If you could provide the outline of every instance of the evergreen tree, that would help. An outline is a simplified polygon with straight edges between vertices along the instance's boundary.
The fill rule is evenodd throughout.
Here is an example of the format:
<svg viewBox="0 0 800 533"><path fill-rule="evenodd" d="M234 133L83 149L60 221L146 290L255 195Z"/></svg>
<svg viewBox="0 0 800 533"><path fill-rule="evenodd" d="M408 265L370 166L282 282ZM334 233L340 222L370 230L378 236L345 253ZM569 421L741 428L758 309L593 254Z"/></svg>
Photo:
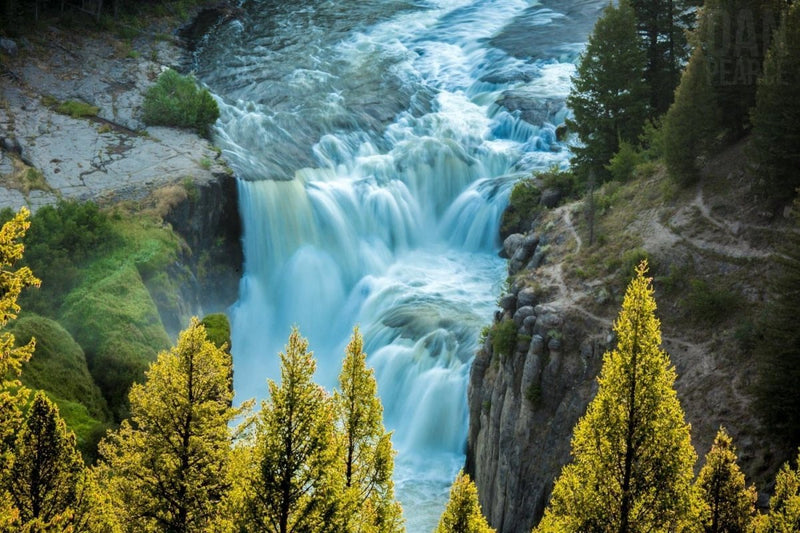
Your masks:
<svg viewBox="0 0 800 533"><path fill-rule="evenodd" d="M15 337L10 333L4 330L0 334L0 485L6 486L17 435L23 423L22 406L27 400L29 393L18 380L22 363L28 360L33 352L35 344L34 338L25 346L15 347ZM29 212L24 206L15 216L0 228L0 331L10 322L20 310L17 301L22 289L29 286L39 286L39 281L27 267L15 268L16 263L21 260L24 249L21 241L30 224L28 220ZM19 510L14 507L11 496L4 488L0 488L0 531L12 530L19 519Z"/></svg>
<svg viewBox="0 0 800 533"><path fill-rule="evenodd" d="M585 178L593 169L603 181L609 176L605 167L619 148L619 142L636 143L647 115L647 86L642 76L645 68L645 56L639 45L634 11L627 0L621 0L618 6L609 4L596 24L577 68L577 73L573 80L573 88L567 100L568 106L574 111L574 120L567 121L570 129L577 132L582 144L574 147L575 156L573 163L577 174Z"/></svg>
<svg viewBox="0 0 800 533"><path fill-rule="evenodd" d="M467 474L460 472L451 488L449 500L436 529L435 533L494 533L495 530L491 528L482 513L478 499L477 488Z"/></svg>
<svg viewBox="0 0 800 533"><path fill-rule="evenodd" d="M661 348L660 324L655 315L656 306L650 278L645 277L648 268L643 261L627 289L619 316L613 327L618 338L616 348L604 355L597 394L576 426L572 441L573 462L565 466L555 484L549 506L537 531L565 533L583 531L628 533L644 531L673 531L691 519L693 463L696 457L690 442L689 426L686 422L674 389L675 373L667 355Z"/></svg>
<svg viewBox="0 0 800 533"><path fill-rule="evenodd" d="M711 87L710 73L705 54L699 46L694 51L675 94L675 100L665 116L663 130L665 161L672 179L683 185L687 185L695 181L698 176L697 158L709 148L715 125L718 121L718 112Z"/></svg>
<svg viewBox="0 0 800 533"><path fill-rule="evenodd" d="M800 306L800 198L794 203L795 230L784 233L781 253L774 256L779 271L770 282L767 309L758 327L760 339L755 348L755 355L758 373L757 391L757 405L771 429L785 439L791 447L800 445L800 397L797 393L797 385L800 381L800 329L797 324L798 312Z"/></svg>
<svg viewBox="0 0 800 533"><path fill-rule="evenodd" d="M673 100L673 93L680 79L683 64L689 56L690 48L686 35L693 28L695 16L694 9L701 3L696 0L631 0L631 4L635 12L640 40L640 45L644 50L647 60L644 76L650 93L649 103L652 118L660 116L667 111Z"/></svg>
<svg viewBox="0 0 800 533"><path fill-rule="evenodd" d="M764 63L763 75L758 84L755 108L753 112L753 140L755 159L758 164L757 175L764 179L769 196L782 203L792 198L800 184L800 110L800 103L795 92L800 85L800 4L794 2L784 15L780 26L775 35Z"/></svg>
<svg viewBox="0 0 800 533"><path fill-rule="evenodd" d="M310 532L320 533L343 531L343 508L348 511L350 503L345 493L344 476L338 461L340 454L335 432L332 402L326 392L312 381L316 364L306 342L295 327L290 336L284 352L280 353L281 365L281 383L269 382L270 399L262 403L262 409L255 429L254 464L245 482L245 505L247 512L246 530L271 533Z"/></svg>
<svg viewBox="0 0 800 533"><path fill-rule="evenodd" d="M710 66L712 89L716 105L720 111L717 128L725 133L730 141L740 139L749 128L749 113L755 102L757 82L762 70L762 63L773 31L777 24L785 0L707 0L699 16L696 35L697 46L701 46Z"/></svg>
<svg viewBox="0 0 800 533"><path fill-rule="evenodd" d="M366 367L366 355L363 351L363 342L359 330L355 328L346 352L339 378L339 391L334 392L334 407L337 424L343 440L343 466L346 487L351 491L353 501L361 511L352 515L355 523L351 525L354 531L397 532L403 531L402 509L395 499L392 477L394 454L389 434L383 426L383 409L377 394L377 385L373 370Z"/></svg>
<svg viewBox="0 0 800 533"><path fill-rule="evenodd" d="M776 476L775 492L770 501L770 508L767 515L760 517L756 529L757 533L795 533L800 531L800 466L795 469L791 468L789 464L785 463ZM797 462L800 465L800 455Z"/></svg>
<svg viewBox="0 0 800 533"><path fill-rule="evenodd" d="M756 492L754 486L746 487L745 477L736 463L737 458L731 437L725 432L724 428L720 428L711 449L705 459L705 463L698 476L696 484L702 501L702 526L706 533L748 533L755 512Z"/></svg>
<svg viewBox="0 0 800 533"><path fill-rule="evenodd" d="M18 437L5 485L19 514L19 519L23 528L35 522L38 527L52 527L58 525L60 529L72 523L79 503L79 491L83 476L83 461L75 446L75 435L68 430L55 405L41 392L37 392L30 407Z"/></svg>
<svg viewBox="0 0 800 533"><path fill-rule="evenodd" d="M229 489L228 469L231 441L229 425L237 412L231 408L230 357L206 338L205 328L193 318L190 326L180 334L177 345L168 352L162 352L148 370L145 384L134 384L130 391L131 419L123 422L119 430L106 438L99 446L103 462L100 467L100 474L120 514L123 527L129 531L155 531L180 532L215 530L222 528L217 507Z"/></svg>

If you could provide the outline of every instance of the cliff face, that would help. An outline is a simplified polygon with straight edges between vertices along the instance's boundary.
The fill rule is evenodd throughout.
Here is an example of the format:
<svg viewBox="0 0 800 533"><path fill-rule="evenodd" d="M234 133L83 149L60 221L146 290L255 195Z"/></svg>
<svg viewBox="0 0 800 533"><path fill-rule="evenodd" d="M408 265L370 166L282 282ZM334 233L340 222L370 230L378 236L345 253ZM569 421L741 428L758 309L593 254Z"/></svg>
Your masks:
<svg viewBox="0 0 800 533"><path fill-rule="evenodd" d="M547 291L543 291L531 272L523 270L500 301L501 310L496 313L495 323L477 354L471 370L468 398L470 417L467 457L467 469L479 488L480 503L491 524L501 533L527 531L542 514L554 480L569 457L569 445L573 427L597 389L593 378L599 371L602 355L612 338L606 332L593 326L586 318L565 308ZM512 258L509 267L511 274L516 274L530 257L534 263L541 261L541 254L513 246L513 241L525 242L521 235L512 235L506 241L506 254ZM512 354L498 353L499 325L513 321L517 334Z"/></svg>
<svg viewBox="0 0 800 533"><path fill-rule="evenodd" d="M189 249L185 255L185 260L194 277L184 285L182 300L200 307L194 314L204 314L223 311L235 302L238 295L238 285L242 274L243 256L241 245L241 224L238 208L238 200L236 178L226 173L218 173L213 179L192 184L184 197L169 208L163 219L187 242Z"/></svg>
<svg viewBox="0 0 800 533"><path fill-rule="evenodd" d="M662 325L662 343L677 371L676 389L692 431L692 441L699 459L694 468L699 469L720 425L731 432L747 482L756 484L763 505L776 469L796 451L778 441L754 409L755 362L751 351L759 339L754 329L763 305L777 244L787 230L787 220L770 212L753 200L752 178L742 173L744 146L736 146L709 162L698 187L673 193L670 199L663 198L668 177L661 171L626 185L606 184L594 197L606 207L594 219L597 242L589 243L583 202L578 201L544 212L537 224L542 238L511 234L504 243L504 253L509 259L509 290L500 299L494 322L472 365L468 394L470 418L466 467L478 486L481 506L491 525L501 533L528 532L540 519L556 478L568 460L572 430L596 392L596 379L604 352L613 346L612 324L634 264L648 256ZM513 349L508 349L506 325L516 334ZM524 243L537 243L533 250Z"/></svg>

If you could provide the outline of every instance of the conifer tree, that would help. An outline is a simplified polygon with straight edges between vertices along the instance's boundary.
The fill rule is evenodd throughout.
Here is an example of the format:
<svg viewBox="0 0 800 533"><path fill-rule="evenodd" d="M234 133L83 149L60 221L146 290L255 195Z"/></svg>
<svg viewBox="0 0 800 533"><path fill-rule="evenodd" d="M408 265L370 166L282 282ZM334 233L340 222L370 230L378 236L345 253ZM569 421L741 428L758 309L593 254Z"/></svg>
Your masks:
<svg viewBox="0 0 800 533"><path fill-rule="evenodd" d="M144 384L134 384L130 391L131 419L123 422L119 430L106 438L100 445L101 458L100 475L120 514L123 528L128 531L159 531L180 532L218 530L223 528L217 507L229 490L228 470L231 441L229 426L237 411L230 407L231 398L229 356L206 338L205 328L193 318L190 326L180 334L177 345L167 352L162 352L148 370Z"/></svg>
<svg viewBox="0 0 800 533"><path fill-rule="evenodd" d="M745 477L737 465L737 456L730 437L721 426L710 451L705 457L705 463L698 476L696 484L702 501L702 526L705 533L745 533L749 531L755 512L756 492L754 486L746 487Z"/></svg>
<svg viewBox="0 0 800 533"><path fill-rule="evenodd" d="M778 202L784 202L792 198L800 183L800 104L796 91L800 84L800 4L794 2L785 13L780 26L774 37L765 61L763 75L758 84L755 108L753 112L753 141L755 158L758 165L756 174L766 182L766 193Z"/></svg>
<svg viewBox="0 0 800 533"><path fill-rule="evenodd" d="M696 458L690 442L689 428L674 390L675 372L666 353L661 348L660 324L655 315L656 306L650 279L646 277L646 262L642 262L627 289L619 316L613 327L618 339L616 348L605 354L599 378L597 394L576 426L572 441L573 462L565 466L555 484L550 502L538 531L563 533L584 531L629 533L643 531L674 531L691 518L693 464Z"/></svg>
<svg viewBox="0 0 800 533"><path fill-rule="evenodd" d="M377 394L377 385L373 370L367 368L362 338L357 326L347 347L339 380L339 390L334 392L334 407L337 425L343 441L342 456L345 485L351 493L352 501L360 511L352 514L354 531L370 531L391 533L403 531L402 509L395 499L392 477L394 458L390 433L383 427L383 409Z"/></svg>
<svg viewBox="0 0 800 533"><path fill-rule="evenodd" d="M16 347L14 335L3 330L8 323L15 318L20 309L17 300L22 289L29 286L39 286L39 281L27 267L15 268L16 264L22 257L24 247L21 241L29 227L29 211L23 207L15 216L0 228L0 332L0 394L0 485L5 485L13 455L13 448L23 421L22 406L28 399L29 393L18 380L22 363L28 360L33 352L35 344L34 338L26 346ZM0 531L12 530L19 517L19 510L14 507L11 496L4 488L0 488Z"/></svg>
<svg viewBox="0 0 800 533"><path fill-rule="evenodd" d="M331 399L324 390L312 381L316 364L305 340L295 327L291 333L284 351L279 354L281 361L281 382L268 381L270 399L264 402L255 430L255 444L252 453L255 462L243 487L247 515L245 529L254 532L287 533L313 532L318 533L344 531L345 527L342 521L349 510L352 513L344 485L344 475L338 460L340 453L335 432L333 411Z"/></svg>
<svg viewBox="0 0 800 533"><path fill-rule="evenodd" d="M800 329L797 322L800 297L800 199L796 199L794 205L794 229L784 234L781 254L774 254L778 269L770 283L767 309L758 327L760 339L755 348L758 381L756 387L758 407L771 429L791 446L800 445L800 397L797 393L797 385L800 381Z"/></svg>
<svg viewBox="0 0 800 533"><path fill-rule="evenodd" d="M741 138L750 127L749 114L755 102L757 82L762 70L763 60L773 31L777 25L782 8L785 4L785 0L706 0L703 8L699 14L696 35L696 45L701 47L710 66L712 89L716 105L720 111L716 128L724 132L730 142Z"/></svg>
<svg viewBox="0 0 800 533"><path fill-rule="evenodd" d="M652 118L660 116L667 111L673 100L673 93L681 77L682 65L688 57L690 50L686 35L694 26L694 9L703 2L696 0L631 0L631 4L635 12L640 40L640 45L646 54L647 60L644 76L650 93L650 110Z"/></svg>
<svg viewBox="0 0 800 533"><path fill-rule="evenodd" d="M460 471L451 488L449 500L436 529L435 533L494 533L495 530L491 528L482 513L478 499L477 488L467 474Z"/></svg>
<svg viewBox="0 0 800 533"><path fill-rule="evenodd" d="M18 437L5 485L19 514L19 519L23 528L34 522L39 527L52 527L57 525L64 529L72 522L79 504L79 492L83 476L83 461L75 446L75 435L68 430L55 405L41 392L37 392L30 407Z"/></svg>
<svg viewBox="0 0 800 533"><path fill-rule="evenodd" d="M605 167L618 150L621 140L635 145L642 130L647 113L647 87L643 78L645 66L645 56L639 45L634 11L627 0L621 0L618 6L608 5L597 22L589 39L587 47L579 62L576 75L573 79L573 88L567 100L568 106L574 111L574 119L568 122L570 129L577 132L582 144L574 147L575 157L573 161L577 174L585 178L593 169L603 181L609 176Z"/></svg>
<svg viewBox="0 0 800 533"><path fill-rule="evenodd" d="M756 533L794 533L800 530L800 454L797 460L798 468L792 469L788 462L783 465L776 476L775 492L770 501L769 511L767 515L760 517L756 529Z"/></svg>
<svg viewBox="0 0 800 533"><path fill-rule="evenodd" d="M675 100L665 117L663 127L665 159L671 177L680 184L687 185L695 181L698 176L697 158L709 148L714 132L714 127L718 122L718 114L711 86L710 71L705 54L699 46L694 51L675 94Z"/></svg>

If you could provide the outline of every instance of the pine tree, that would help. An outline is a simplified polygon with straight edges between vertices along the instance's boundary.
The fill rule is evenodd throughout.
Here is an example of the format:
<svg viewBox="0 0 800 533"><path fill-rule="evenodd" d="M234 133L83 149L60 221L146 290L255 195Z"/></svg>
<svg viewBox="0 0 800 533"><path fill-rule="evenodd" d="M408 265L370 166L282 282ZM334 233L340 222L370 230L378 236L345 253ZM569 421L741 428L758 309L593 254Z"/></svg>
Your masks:
<svg viewBox="0 0 800 533"><path fill-rule="evenodd" d="M478 499L477 488L467 474L460 472L451 488L449 500L436 529L435 533L494 533L495 530L491 528L482 513Z"/></svg>
<svg viewBox="0 0 800 533"><path fill-rule="evenodd" d="M177 345L168 352L162 352L148 370L145 384L134 384L130 391L131 419L123 422L119 430L106 438L99 446L103 462L100 467L100 475L120 512L122 525L127 531L158 531L183 532L221 529L220 516L216 507L226 495L229 488L228 468L231 442L230 424L237 411L230 407L231 398L229 356L207 339L204 327L196 319L192 319L190 326L180 334Z"/></svg>
<svg viewBox="0 0 800 533"><path fill-rule="evenodd" d="M65 527L72 522L79 500L79 490L83 475L83 461L75 446L75 435L68 430L55 405L41 392L37 392L30 407L17 440L5 485L19 514L19 519L23 526L34 521L42 525L59 524Z"/></svg>
<svg viewBox="0 0 800 533"><path fill-rule="evenodd" d="M577 73L573 80L573 88L567 100L568 106L574 111L574 119L568 122L570 129L577 132L582 144L574 147L575 156L573 163L577 174L586 177L593 169L598 178L607 179L608 171L604 168L618 150L621 140L635 145L642 130L647 114L647 87L643 78L646 58L639 45L634 12L627 0L622 0L618 6L609 4L596 24L577 68Z"/></svg>
<svg viewBox="0 0 800 533"><path fill-rule="evenodd" d="M295 327L290 336L284 352L280 353L281 365L281 383L269 382L270 399L262 403L262 407L255 431L255 445L252 453L255 463L245 483L247 519L245 530L276 533L313 532L318 533L342 531L343 507L348 508L350 503L345 493L343 472L339 467L339 452L335 433L332 403L326 392L312 381L316 364L306 342Z"/></svg>
<svg viewBox="0 0 800 533"><path fill-rule="evenodd" d="M704 52L699 46L694 51L675 94L675 100L665 117L663 128L665 159L671 177L680 184L687 185L695 181L698 176L697 158L710 147L710 142L714 132L714 127L718 122L718 114L711 86L710 72Z"/></svg>
<svg viewBox="0 0 800 533"><path fill-rule="evenodd" d="M676 375L667 355L661 348L660 322L655 317L656 306L650 279L646 277L647 267L644 261L636 270L636 275L629 285L614 329L618 338L616 348L604 355L597 394L576 426L572 441L573 462L565 466L554 487L550 503L537 531L562 533L584 531L629 533L643 531L672 531L691 518L693 464L696 458L690 442L689 428L673 387Z"/></svg>
<svg viewBox="0 0 800 533"><path fill-rule="evenodd" d="M737 457L731 438L724 429L720 428L711 449L705 459L705 463L698 476L696 483L702 502L702 525L706 533L745 533L749 531L755 512L756 492L754 486L746 487L745 477L736 463Z"/></svg>
<svg viewBox="0 0 800 533"><path fill-rule="evenodd" d="M749 113L755 102L757 82L762 70L762 64L772 33L778 21L785 0L707 0L698 18L697 31L695 37L697 46L701 46L710 66L712 89L716 105L720 111L717 128L726 134L729 141L734 141L742 137L749 128Z"/></svg>
<svg viewBox="0 0 800 533"><path fill-rule="evenodd" d="M631 0L631 4L635 12L640 40L640 45L646 54L647 60L644 76L650 93L649 98L651 118L656 118L666 112L673 100L673 93L680 79L683 64L689 56L690 48L686 35L694 26L694 9L701 3L696 0Z"/></svg>
<svg viewBox="0 0 800 533"><path fill-rule="evenodd" d="M775 492L770 501L770 507L767 515L760 517L756 529L757 533L795 533L800 530L800 454L797 460L798 468L792 469L788 463L784 464L776 476Z"/></svg>
<svg viewBox="0 0 800 533"><path fill-rule="evenodd" d="M758 327L760 339L755 348L755 355L758 379L756 388L757 396L757 406L772 430L793 446L800 444L800 397L797 393L797 384L800 380L800 329L797 325L798 310L800 309L800 198L794 204L794 229L785 233L781 253L775 255L778 271L770 281L768 305Z"/></svg>
<svg viewBox="0 0 800 533"><path fill-rule="evenodd" d="M383 409L377 394L377 385L373 370L366 367L366 355L363 351L363 342L359 331L356 327L347 347L339 380L339 391L334 392L334 410L339 430L343 440L342 457L345 485L352 493L352 500L360 511L352 514L355 522L352 526L354 531L397 532L403 531L402 509L395 499L392 477L394 457L391 441L391 435L383 426Z"/></svg>
<svg viewBox="0 0 800 533"><path fill-rule="evenodd" d="M7 486L7 480L17 435L23 423L22 407L29 397L29 391L23 387L18 379L22 363L28 360L33 352L35 344L34 338L25 346L15 347L15 337L10 333L4 330L0 335L0 485ZM16 263L22 258L24 247L21 241L30 225L28 210L23 207L14 217L0 228L0 331L15 318L20 309L17 300L22 289L29 286L39 286L39 281L27 267L15 268ZM19 518L19 510L14 508L11 496L5 489L0 488L0 532L13 529Z"/></svg>
<svg viewBox="0 0 800 533"><path fill-rule="evenodd" d="M771 198L781 203L791 199L800 184L800 105L796 92L800 83L800 5L796 1L784 15L780 26L775 35L764 63L763 75L758 84L755 108L753 112L753 143L755 159L758 164L757 175L764 179L766 192Z"/></svg>

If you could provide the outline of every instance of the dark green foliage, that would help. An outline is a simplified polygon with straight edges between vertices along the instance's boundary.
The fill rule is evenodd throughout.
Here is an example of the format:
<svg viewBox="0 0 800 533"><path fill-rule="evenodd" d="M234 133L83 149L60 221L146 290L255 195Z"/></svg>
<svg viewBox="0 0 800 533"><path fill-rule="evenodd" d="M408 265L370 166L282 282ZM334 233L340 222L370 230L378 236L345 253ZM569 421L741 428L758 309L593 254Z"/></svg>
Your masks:
<svg viewBox="0 0 800 533"><path fill-rule="evenodd" d="M711 85L711 75L705 54L699 46L694 52L684 73L675 95L675 101L664 118L663 134L665 159L671 178L684 187L696 181L698 177L698 169L697 158L709 148L719 117Z"/></svg>
<svg viewBox="0 0 800 533"><path fill-rule="evenodd" d="M573 162L576 173L584 180L592 170L600 181L606 180L609 174L605 167L618 150L620 141L635 143L641 132L648 113L647 99L648 89L643 77L646 63L645 55L639 45L635 14L629 3L624 0L617 6L609 4L596 24L585 51L578 66L573 89L568 98L567 103L574 113L574 120L567 121L570 129L577 132L582 144L574 147L575 156Z"/></svg>
<svg viewBox="0 0 800 533"><path fill-rule="evenodd" d="M219 118L219 110L217 104L207 89L199 88L194 78L181 75L172 69L168 69L160 75L155 84L147 90L143 105L143 119L147 124L179 127L193 129L201 134L207 134L209 127Z"/></svg>
<svg viewBox="0 0 800 533"><path fill-rule="evenodd" d="M755 108L753 112L753 141L755 160L758 164L756 174L764 180L766 193L777 202L783 203L791 199L800 183L800 101L797 97L797 90L800 85L800 4L794 3L787 11L775 36L764 64L764 73L758 85Z"/></svg>
<svg viewBox="0 0 800 533"><path fill-rule="evenodd" d="M108 216L93 203L89 202L60 201L56 206L43 206L31 218L31 225L24 239L25 251L23 263L31 268L42 281L42 289L25 292L20 303L24 309L51 317L55 316L65 296L76 284L80 276L80 270L90 260L106 251L118 242ZM4 210L0 216L1 221L9 220L13 214L10 210Z"/></svg>
<svg viewBox="0 0 800 533"><path fill-rule="evenodd" d="M207 337L216 347L221 348L224 344L227 345L227 350L230 351L231 343L231 334L230 323L226 315L222 313L216 313L207 315L202 319L201 323L205 328Z"/></svg>
<svg viewBox="0 0 800 533"><path fill-rule="evenodd" d="M493 353L497 356L509 356L513 354L516 347L518 331L516 326L513 320L508 319L495 323L489 333L493 349Z"/></svg>
<svg viewBox="0 0 800 533"><path fill-rule="evenodd" d="M689 47L685 33L693 27L694 19L693 7L699 7L703 1L693 0L631 0L631 4L636 14L638 32L640 37L640 45L646 54L647 62L644 75L649 91L649 104L652 117L657 117L666 112L673 100L673 92L679 81L682 67L689 54Z"/></svg>
<svg viewBox="0 0 800 533"><path fill-rule="evenodd" d="M785 0L707 0L699 17L696 36L697 45L701 47L710 67L710 78L714 101L720 111L717 127L729 142L742 138L749 128L749 113L755 102L757 82L761 74L763 60L773 31L777 26L781 10L785 4Z"/></svg>
<svg viewBox="0 0 800 533"><path fill-rule="evenodd" d="M542 190L553 189L560 191L563 199L575 199L583 193L583 188L574 173L569 170L561 170L555 166L546 171L540 172L536 175Z"/></svg>
<svg viewBox="0 0 800 533"><path fill-rule="evenodd" d="M617 153L612 158L605 168L610 174L612 179L621 182L627 182L632 178L636 166L642 162L642 158L633 145L623 141L620 145Z"/></svg>
<svg viewBox="0 0 800 533"><path fill-rule="evenodd" d="M795 204L796 230L786 234L782 253L775 256L779 269L778 275L770 281L770 294L769 303L763 318L758 325L760 339L754 347L758 368L758 404L767 422L784 437L793 448L800 445L800 396L797 392L797 385L800 381L800 328L797 321L800 316L800 232L800 216L797 211L800 204L796 199Z"/></svg>
<svg viewBox="0 0 800 533"><path fill-rule="evenodd" d="M502 216L500 234L502 239L513 233L522 233L528 230L530 225L530 221L535 217L539 209L539 204L541 196L541 191L534 183L532 179L524 179L517 182L514 186L511 193L508 206L504 211Z"/></svg>
<svg viewBox="0 0 800 533"><path fill-rule="evenodd" d="M689 292L683 303L690 314L691 320L696 323L714 324L728 317L741 306L742 298L738 293L719 287L713 286L703 280L693 279L690 283Z"/></svg>

